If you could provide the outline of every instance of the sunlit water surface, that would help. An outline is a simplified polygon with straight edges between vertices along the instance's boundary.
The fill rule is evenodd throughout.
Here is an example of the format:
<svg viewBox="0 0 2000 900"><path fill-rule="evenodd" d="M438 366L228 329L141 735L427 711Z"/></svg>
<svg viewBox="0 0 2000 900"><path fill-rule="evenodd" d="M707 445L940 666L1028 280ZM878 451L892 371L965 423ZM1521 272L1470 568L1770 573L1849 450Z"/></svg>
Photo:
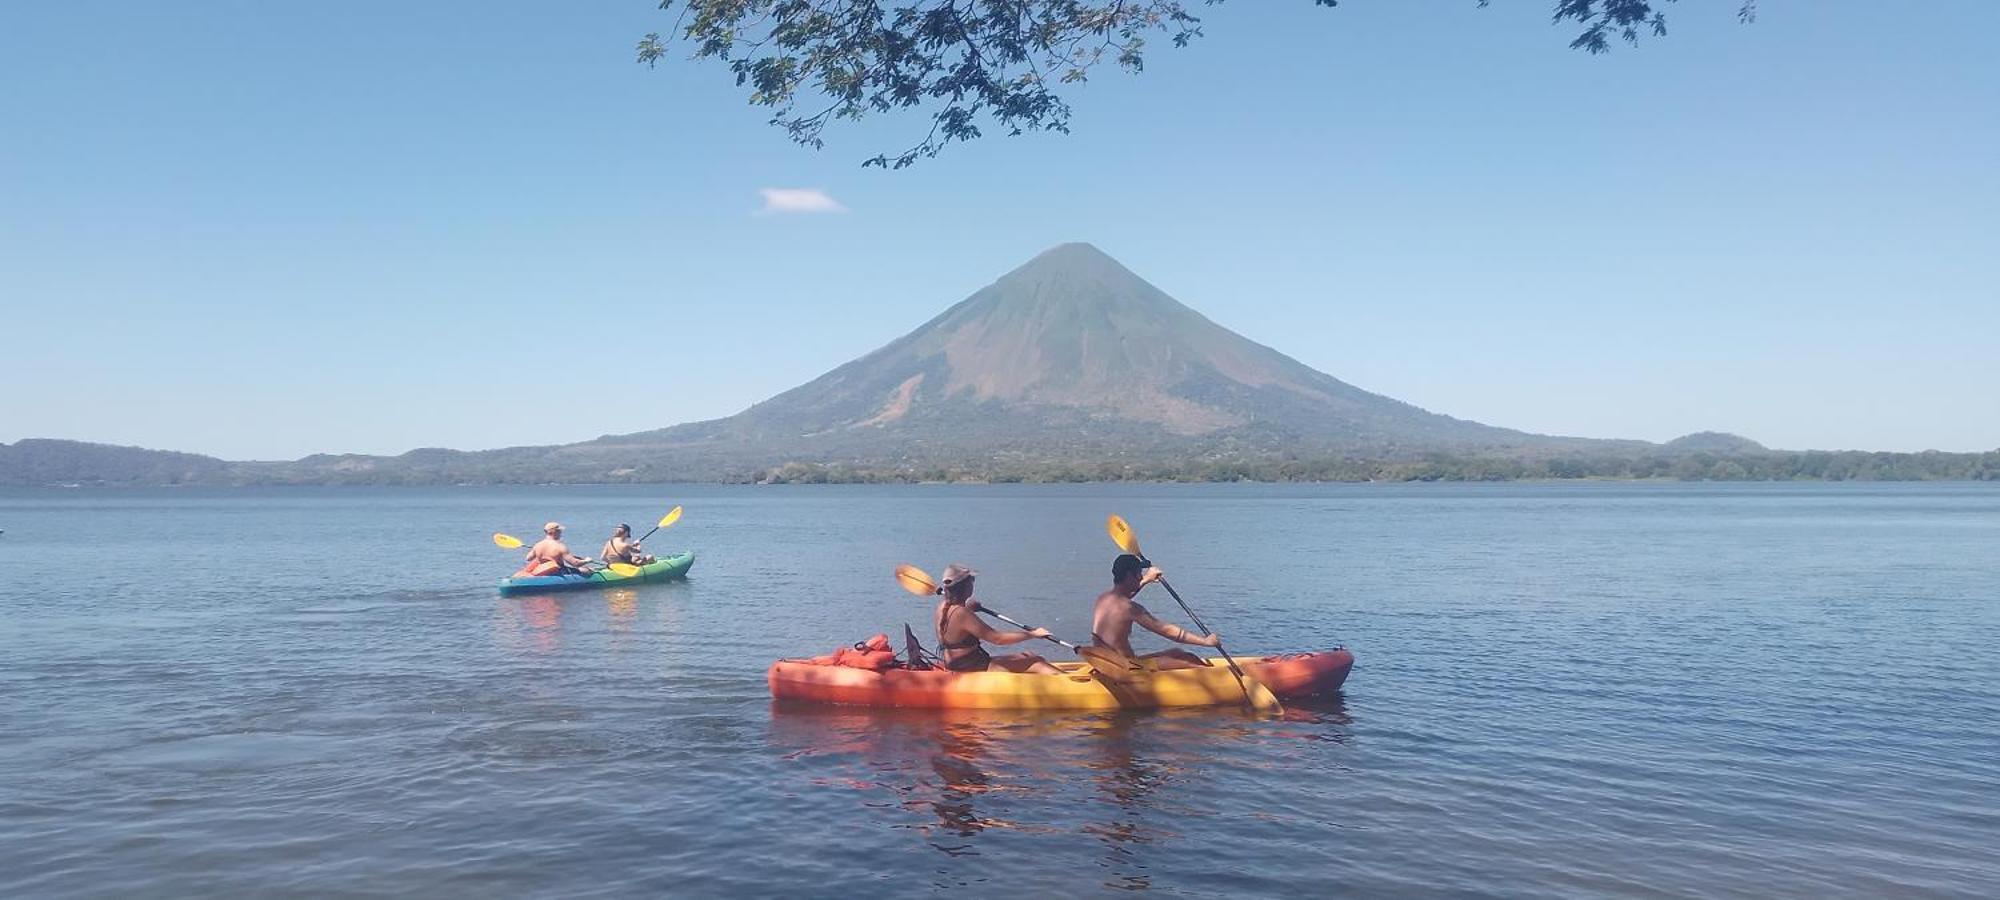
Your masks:
<svg viewBox="0 0 2000 900"><path fill-rule="evenodd" d="M12 491L0 503L0 896L290 893L868 896L947 892L1282 894L1994 895L2000 886L2000 492L1989 485L1578 485L1459 486L699 487L211 491ZM1226 710L1108 715L972 715L774 707L763 679L771 659L817 653L927 616L888 576L896 562L974 564L986 604L1079 639L1112 554L1101 523L1114 510L1133 520L1151 554L1238 652L1352 646L1359 661L1344 695L1262 722ZM626 590L501 599L492 585L516 561L488 539L559 517L588 551L617 520L643 526L678 502L688 517L651 545L700 552L691 580Z"/></svg>

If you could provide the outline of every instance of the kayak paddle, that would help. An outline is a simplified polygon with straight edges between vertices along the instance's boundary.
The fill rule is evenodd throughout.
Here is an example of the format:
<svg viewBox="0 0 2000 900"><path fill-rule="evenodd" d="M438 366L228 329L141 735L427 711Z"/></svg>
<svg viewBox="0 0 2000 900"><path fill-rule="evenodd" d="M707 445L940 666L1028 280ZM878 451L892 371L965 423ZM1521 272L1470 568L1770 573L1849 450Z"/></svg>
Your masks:
<svg viewBox="0 0 2000 900"><path fill-rule="evenodd" d="M930 596L942 594L942 589L924 571L912 565L904 564L897 567L895 575L900 585L911 594L922 596ZM1032 630L1032 626L1025 625L1004 615L997 611L986 607L982 604L974 611L986 614L1024 630ZM1078 650L1077 646L1050 635L1043 638L1072 650Z"/></svg>
<svg viewBox="0 0 2000 900"><path fill-rule="evenodd" d="M660 529L671 526L681 518L683 511L682 507L677 505L657 522L656 526L634 543L640 543L649 538Z"/></svg>
<svg viewBox="0 0 2000 900"><path fill-rule="evenodd" d="M663 517L659 521L655 527L647 532L637 543L644 540L662 528L671 526L681 518L683 511L682 507L676 506ZM503 533L497 533L492 536L493 543L504 549L518 549L526 544L520 539Z"/></svg>
<svg viewBox="0 0 2000 900"><path fill-rule="evenodd" d="M1223 658L1244 692L1247 706L1253 711L1282 713L1283 705L1271 691L1253 678L1246 676L1233 658L1218 643L1215 648ZM1151 563L1141 551L1136 536L1126 521L1118 515L1112 513L1107 520L1107 533L1121 550L1139 558L1142 563L1151 568ZM1157 579L1205 636L1213 633L1163 577Z"/></svg>
<svg viewBox="0 0 2000 900"><path fill-rule="evenodd" d="M492 538L494 544L503 549L518 549L524 546L524 542L517 538L503 533L495 533ZM633 577L642 574L642 568L626 563L609 563L605 568L620 576Z"/></svg>

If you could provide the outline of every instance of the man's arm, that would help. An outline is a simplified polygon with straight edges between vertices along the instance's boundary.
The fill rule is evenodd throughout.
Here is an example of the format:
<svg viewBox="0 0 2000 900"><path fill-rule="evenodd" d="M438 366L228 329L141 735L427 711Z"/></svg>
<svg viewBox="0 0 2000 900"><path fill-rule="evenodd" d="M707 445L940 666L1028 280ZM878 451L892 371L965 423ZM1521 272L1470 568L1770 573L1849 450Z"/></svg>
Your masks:
<svg viewBox="0 0 2000 900"><path fill-rule="evenodd" d="M1220 642L1219 635L1202 636L1177 624L1165 622L1158 619L1142 606L1134 602L1132 606L1135 623L1167 639L1175 642L1208 647L1217 647Z"/></svg>

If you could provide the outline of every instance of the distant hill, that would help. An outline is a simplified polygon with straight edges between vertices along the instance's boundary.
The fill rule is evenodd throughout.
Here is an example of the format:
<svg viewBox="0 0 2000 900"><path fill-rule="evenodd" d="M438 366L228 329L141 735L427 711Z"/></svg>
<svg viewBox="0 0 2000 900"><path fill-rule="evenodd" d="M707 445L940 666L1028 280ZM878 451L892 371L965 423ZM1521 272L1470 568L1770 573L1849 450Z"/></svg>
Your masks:
<svg viewBox="0 0 2000 900"><path fill-rule="evenodd" d="M42 439L0 446L0 484L399 484L712 481L1233 479L1354 480L1634 477L1713 478L2000 478L2000 454L1783 454L1736 435L1703 431L1664 444L1537 435L1441 415L1355 387L1230 331L1177 301L1088 244L1064 244L1048 250L885 346L733 416L571 444L468 451L428 448L396 456L316 455L290 462L236 463L190 454Z"/></svg>
<svg viewBox="0 0 2000 900"><path fill-rule="evenodd" d="M1753 454L1770 452L1765 446L1748 438L1724 432L1706 431L1689 434L1672 440L1663 445L1666 450L1676 452L1702 452L1726 454Z"/></svg>
<svg viewBox="0 0 2000 900"><path fill-rule="evenodd" d="M0 444L0 484L130 486L202 484L228 480L231 464L215 458L193 454L53 439L23 439L11 445Z"/></svg>

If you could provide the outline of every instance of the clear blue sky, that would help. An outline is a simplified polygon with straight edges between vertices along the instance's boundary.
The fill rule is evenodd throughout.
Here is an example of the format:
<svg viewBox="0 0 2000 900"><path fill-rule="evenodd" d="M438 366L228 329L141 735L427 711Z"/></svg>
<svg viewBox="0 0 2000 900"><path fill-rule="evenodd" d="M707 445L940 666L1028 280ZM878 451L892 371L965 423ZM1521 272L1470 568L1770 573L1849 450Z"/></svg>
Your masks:
<svg viewBox="0 0 2000 900"><path fill-rule="evenodd" d="M836 133L822 152L791 146L713 65L636 66L631 45L669 20L648 0L613 3L428 2L240 3L13 3L0 28L0 309L7 324L0 439L68 437L254 458L567 441L728 414L887 342L1050 244L1086 239L1219 322L1359 386L1456 416L1541 432L1660 440L1701 428L1736 431L1779 447L1973 450L2000 447L2000 70L1990 51L2000 3L1764 0L1759 23L1737 26L1730 3L1677 3L1670 37L1597 59L1565 49L1573 28L1548 25L1549 0L1441 3L1238 0L1205 11L1209 35L1183 51L1160 45L1140 77L1104 71L1076 96L1074 134L986 139L899 173L859 168L858 160L917 140L921 117L879 117ZM761 188L821 188L847 212L758 216Z"/></svg>

